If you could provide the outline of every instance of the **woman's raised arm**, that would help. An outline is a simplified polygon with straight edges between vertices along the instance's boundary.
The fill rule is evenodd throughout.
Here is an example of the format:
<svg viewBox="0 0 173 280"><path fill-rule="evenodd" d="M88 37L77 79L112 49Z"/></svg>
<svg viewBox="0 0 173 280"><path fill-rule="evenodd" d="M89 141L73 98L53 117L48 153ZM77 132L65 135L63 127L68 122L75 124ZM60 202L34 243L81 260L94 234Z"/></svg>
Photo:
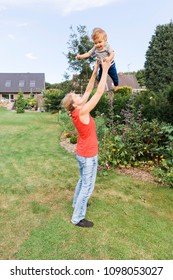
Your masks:
<svg viewBox="0 0 173 280"><path fill-rule="evenodd" d="M96 79L99 65L97 61L96 61L92 74L87 86L85 91L82 97L83 102L81 103L85 104L87 101L92 91L94 86L95 80Z"/></svg>
<svg viewBox="0 0 173 280"><path fill-rule="evenodd" d="M80 115L84 115L89 113L97 104L99 101L105 90L105 89L107 78L108 69L110 68L111 64L111 62L107 62L106 61L102 62L102 70L103 68L101 79L98 85L97 89L95 93L89 101L83 105L80 111ZM93 72L94 74L94 71Z"/></svg>

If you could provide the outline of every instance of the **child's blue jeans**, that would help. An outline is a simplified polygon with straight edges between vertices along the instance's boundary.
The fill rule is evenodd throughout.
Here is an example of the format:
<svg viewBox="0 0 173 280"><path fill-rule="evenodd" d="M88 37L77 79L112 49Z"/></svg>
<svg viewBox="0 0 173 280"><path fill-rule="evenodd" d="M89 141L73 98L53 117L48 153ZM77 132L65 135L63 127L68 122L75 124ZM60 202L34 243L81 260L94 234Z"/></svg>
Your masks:
<svg viewBox="0 0 173 280"><path fill-rule="evenodd" d="M108 71L108 75L112 78L114 85L114 86L118 86L118 76L115 64L115 63L116 62L112 63ZM102 65L100 65L99 68L98 77L98 81L100 81L102 73Z"/></svg>

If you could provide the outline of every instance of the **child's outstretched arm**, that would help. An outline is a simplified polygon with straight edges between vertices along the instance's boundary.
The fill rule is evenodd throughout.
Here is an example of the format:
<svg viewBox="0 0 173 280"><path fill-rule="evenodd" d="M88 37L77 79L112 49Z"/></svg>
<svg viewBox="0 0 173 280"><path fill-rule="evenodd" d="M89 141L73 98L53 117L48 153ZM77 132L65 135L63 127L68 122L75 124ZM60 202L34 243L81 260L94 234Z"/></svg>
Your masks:
<svg viewBox="0 0 173 280"><path fill-rule="evenodd" d="M88 52L80 55L79 54L75 56L77 57L74 58L79 59L83 59L87 58L91 56L91 54L92 53Z"/></svg>

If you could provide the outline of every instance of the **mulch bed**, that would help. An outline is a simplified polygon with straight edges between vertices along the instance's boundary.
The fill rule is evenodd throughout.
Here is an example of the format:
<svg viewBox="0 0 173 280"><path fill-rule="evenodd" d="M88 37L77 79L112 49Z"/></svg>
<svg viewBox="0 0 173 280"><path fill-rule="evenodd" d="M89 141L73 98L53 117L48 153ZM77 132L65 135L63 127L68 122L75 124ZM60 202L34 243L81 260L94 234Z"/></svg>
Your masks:
<svg viewBox="0 0 173 280"><path fill-rule="evenodd" d="M63 135L62 134L60 141L60 145L66 150L70 153L75 154L76 146L76 144L71 144L70 142L70 138L68 138Z"/></svg>
<svg viewBox="0 0 173 280"><path fill-rule="evenodd" d="M139 169L139 168L130 167L128 168L117 168L116 171L117 173L132 177L140 180L150 182L155 183L154 180L153 176L147 171Z"/></svg>

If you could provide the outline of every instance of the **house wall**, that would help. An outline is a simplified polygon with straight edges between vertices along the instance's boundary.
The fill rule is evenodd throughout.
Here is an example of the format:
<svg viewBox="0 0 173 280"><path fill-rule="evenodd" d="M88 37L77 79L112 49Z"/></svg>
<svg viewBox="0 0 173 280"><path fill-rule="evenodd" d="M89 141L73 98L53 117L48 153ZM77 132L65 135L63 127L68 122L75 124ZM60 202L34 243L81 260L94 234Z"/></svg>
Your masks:
<svg viewBox="0 0 173 280"><path fill-rule="evenodd" d="M18 93L13 93L7 94L9 97L8 101L7 99L3 99L3 95L4 94L0 93L0 107L5 107L9 110L12 110L13 108L14 102L17 98L18 97ZM42 111L43 109L44 100L43 98L43 94L39 93L35 93L37 94L34 94L34 96L37 100L38 104L38 110ZM30 93L24 93L24 97L26 98L30 96ZM13 95L13 98L10 97L12 97Z"/></svg>
<svg viewBox="0 0 173 280"><path fill-rule="evenodd" d="M6 98L11 102L12 102L17 99L18 95L18 93L14 93L13 92L9 93L0 93L0 100L2 100L4 95L5 95L9 98ZM24 97L29 97L30 95L30 93L24 93ZM40 95L36 93L37 94L34 93L35 98L37 99L37 95Z"/></svg>

